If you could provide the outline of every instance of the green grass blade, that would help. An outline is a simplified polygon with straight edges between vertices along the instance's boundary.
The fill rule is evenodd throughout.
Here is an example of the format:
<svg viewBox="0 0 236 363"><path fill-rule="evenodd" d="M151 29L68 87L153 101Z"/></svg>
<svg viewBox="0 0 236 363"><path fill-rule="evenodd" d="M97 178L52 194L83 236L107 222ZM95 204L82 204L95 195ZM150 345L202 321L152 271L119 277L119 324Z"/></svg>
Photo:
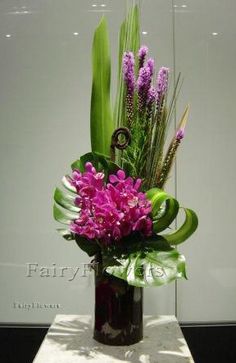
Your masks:
<svg viewBox="0 0 236 363"><path fill-rule="evenodd" d="M124 125L124 117L125 111L124 98L125 92L123 83L122 68L122 59L124 51L132 51L136 55L140 46L140 23L139 6L135 5L130 9L128 14L125 20L122 24L120 29L119 38L119 50L118 71L118 75L117 90L115 106L114 113L114 118L116 127L120 127L120 126Z"/></svg>

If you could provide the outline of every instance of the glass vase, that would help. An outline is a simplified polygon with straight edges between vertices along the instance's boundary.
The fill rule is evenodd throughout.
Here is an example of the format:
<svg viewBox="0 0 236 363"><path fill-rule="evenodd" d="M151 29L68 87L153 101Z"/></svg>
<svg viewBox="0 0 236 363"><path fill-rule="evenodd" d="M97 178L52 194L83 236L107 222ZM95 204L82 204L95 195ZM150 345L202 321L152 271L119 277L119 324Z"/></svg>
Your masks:
<svg viewBox="0 0 236 363"><path fill-rule="evenodd" d="M129 285L126 281L115 277L103 271L102 257L99 253L95 259L96 264L95 271L95 311L94 334L94 339L99 342L108 345L130 345L139 342L143 337L143 288Z"/></svg>

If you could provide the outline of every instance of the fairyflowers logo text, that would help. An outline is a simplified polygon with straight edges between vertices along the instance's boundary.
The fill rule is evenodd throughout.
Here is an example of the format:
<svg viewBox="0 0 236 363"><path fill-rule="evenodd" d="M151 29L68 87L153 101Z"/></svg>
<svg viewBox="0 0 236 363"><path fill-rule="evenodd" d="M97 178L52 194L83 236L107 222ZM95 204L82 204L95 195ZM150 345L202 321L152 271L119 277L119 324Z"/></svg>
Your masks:
<svg viewBox="0 0 236 363"><path fill-rule="evenodd" d="M70 267L68 266L57 266L55 262L50 266L41 266L37 263L27 263L26 266L27 266L26 277L33 278L31 277L50 278L65 278L70 282L74 280L75 278L80 277L87 277L93 270L97 275L99 271L99 262L92 261L91 263L81 263L81 266ZM165 277L166 275L165 269L162 267L158 267L158 266L146 269L145 265L139 266L134 270L139 274L144 275L144 278L147 278L151 276L155 276L159 278ZM127 277L129 273L133 273L132 265L129 269L129 265L127 268Z"/></svg>

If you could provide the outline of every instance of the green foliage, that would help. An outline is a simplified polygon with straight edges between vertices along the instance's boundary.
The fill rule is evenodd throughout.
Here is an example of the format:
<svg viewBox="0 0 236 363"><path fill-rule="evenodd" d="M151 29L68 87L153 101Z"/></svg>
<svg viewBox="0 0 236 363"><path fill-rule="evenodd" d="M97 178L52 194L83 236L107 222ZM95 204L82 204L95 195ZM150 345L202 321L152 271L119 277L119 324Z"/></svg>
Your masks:
<svg viewBox="0 0 236 363"><path fill-rule="evenodd" d="M75 206L74 202L75 198L74 196L67 194L63 191L58 188L56 188L54 194L54 199L57 204L66 209L73 212L79 212L79 208Z"/></svg>
<svg viewBox="0 0 236 363"><path fill-rule="evenodd" d="M152 202L152 207L153 229L156 234L164 230L170 226L177 216L179 212L179 204L176 199L172 197L162 190L157 188L153 188L146 193L148 199ZM193 210L185 208L181 208L185 211L185 220L182 226L173 233L169 234L163 234L162 237L171 245L177 245L183 242L187 239L196 231L198 224L198 219L196 214ZM164 202L164 209L162 210Z"/></svg>
<svg viewBox="0 0 236 363"><path fill-rule="evenodd" d="M101 153L107 156L110 155L111 136L113 131L113 125L110 101L110 76L111 72L110 57L110 51L106 18L103 17L94 34L92 54L93 75L91 103L90 121L91 141L92 151Z"/></svg>
<svg viewBox="0 0 236 363"><path fill-rule="evenodd" d="M57 206L57 204L54 204L53 209L53 215L55 220L63 224L67 224L68 225L74 220L77 218L78 218L78 214L72 214L72 213L67 211L66 209L62 209Z"/></svg>
<svg viewBox="0 0 236 363"><path fill-rule="evenodd" d="M68 241L74 240L75 239L73 234L69 231L71 230L60 228L57 229L57 230L60 235L65 239Z"/></svg>
<svg viewBox="0 0 236 363"><path fill-rule="evenodd" d="M167 131L175 105L179 89L179 76L178 78L169 104L166 94L158 107L147 108L141 112L138 106L137 94L134 95L133 114L134 115L130 129L131 135L131 143L123 152L119 152L117 159L128 175L144 179L143 188L152 205L153 235L145 238L138 234L132 234L118 243L105 247L96 240L89 240L78 235L70 232L69 228L58 228L58 232L67 240L75 240L78 246L90 256L94 256L101 251L106 272L126 281L132 286L160 286L182 277L186 277L184 256L180 254L174 246L183 242L193 234L198 224L197 216L191 209L183 208L185 219L181 227L171 233L159 234L171 226L178 215L180 209L178 201L163 190L157 187L158 176L163 171L164 161L169 161L168 155L163 159L164 149ZM120 167L110 159L111 138L113 130L113 124L110 101L110 75L111 71L108 33L106 21L103 17L94 34L92 54L93 77L92 86L90 124L92 152L83 155L71 165L72 170L78 170L84 173L86 162L91 162L97 170L104 172L106 183L110 174L115 173ZM121 66L123 53L127 51L132 51L136 57L140 44L139 6L133 6L121 26L119 40L118 83L114 113L114 119L116 127L127 126L125 97L126 93L122 76ZM59 188L55 188L53 214L56 221L65 225L70 225L79 215L80 210L75 204L76 188L71 185L71 177L67 175L62 179L63 190ZM181 120L181 127L185 126L188 115L188 107ZM136 74L138 70L138 63L136 58Z"/></svg>
<svg viewBox="0 0 236 363"><path fill-rule="evenodd" d="M176 249L170 247L168 243L160 236L156 236L156 237L143 241L141 246L138 242L130 243L129 249L122 251L116 250L110 252L111 256L105 256L105 265L107 260L107 266L105 266L105 270L110 274L127 281L130 285L142 287L157 286L163 285L182 277L186 277L184 256L179 253Z"/></svg>
<svg viewBox="0 0 236 363"><path fill-rule="evenodd" d="M183 224L178 230L171 234L163 235L164 238L172 245L177 245L184 242L186 240L195 232L198 226L198 218L196 214L193 210L185 208L181 208L184 210L185 214L185 220Z"/></svg>
<svg viewBox="0 0 236 363"><path fill-rule="evenodd" d="M98 243L94 240L89 240L76 234L75 235L75 240L78 246L91 257L92 256L93 256L100 251L100 248Z"/></svg>
<svg viewBox="0 0 236 363"><path fill-rule="evenodd" d="M103 171L105 175L105 181L107 181L109 175L117 172L119 168L119 166L108 158L103 155L98 153L93 152L95 153L89 152L91 153L87 153L80 157L80 159L75 161L71 166L72 170L78 169L82 172L86 171L85 170L85 166L86 162L91 162L98 172L99 171Z"/></svg>

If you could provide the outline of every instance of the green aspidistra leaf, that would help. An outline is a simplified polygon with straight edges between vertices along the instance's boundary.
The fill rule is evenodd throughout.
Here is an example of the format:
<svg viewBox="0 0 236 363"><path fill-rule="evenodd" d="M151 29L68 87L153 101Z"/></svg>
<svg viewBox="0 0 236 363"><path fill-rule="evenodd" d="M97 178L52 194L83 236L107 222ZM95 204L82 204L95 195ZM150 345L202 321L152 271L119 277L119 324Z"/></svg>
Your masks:
<svg viewBox="0 0 236 363"><path fill-rule="evenodd" d="M191 236L196 230L198 226L198 218L196 214L193 210L186 208L181 208L184 210L185 214L185 218L184 222L180 228L173 233L169 234L164 234L163 237L172 245L177 245L183 242Z"/></svg>
<svg viewBox="0 0 236 363"><path fill-rule="evenodd" d="M101 153L107 156L111 155L110 154L111 137L114 128L113 125L110 101L110 75L111 71L110 58L110 51L106 18L103 17L94 34L92 53L92 61L93 75L92 86L91 107L90 120L91 142L92 151Z"/></svg>
<svg viewBox="0 0 236 363"><path fill-rule="evenodd" d="M179 211L179 204L177 200L168 194L164 191L158 188L153 188L146 192L147 198L151 201L152 207L153 229L155 233L159 233L169 227L176 217Z"/></svg>

